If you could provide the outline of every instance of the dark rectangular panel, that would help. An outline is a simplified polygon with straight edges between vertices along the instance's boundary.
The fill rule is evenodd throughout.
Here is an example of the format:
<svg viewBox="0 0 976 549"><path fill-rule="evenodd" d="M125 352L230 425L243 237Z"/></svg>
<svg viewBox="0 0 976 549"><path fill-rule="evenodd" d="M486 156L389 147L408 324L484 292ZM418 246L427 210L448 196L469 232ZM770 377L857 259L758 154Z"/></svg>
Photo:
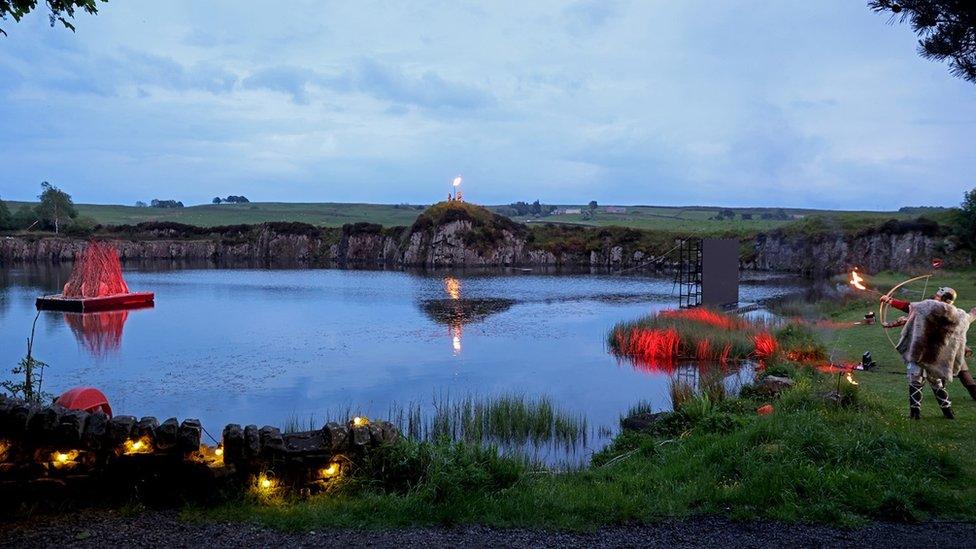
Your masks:
<svg viewBox="0 0 976 549"><path fill-rule="evenodd" d="M739 299L739 248L740 244L738 239L727 239L707 238L702 240L702 304L706 306L723 307L736 304Z"/></svg>

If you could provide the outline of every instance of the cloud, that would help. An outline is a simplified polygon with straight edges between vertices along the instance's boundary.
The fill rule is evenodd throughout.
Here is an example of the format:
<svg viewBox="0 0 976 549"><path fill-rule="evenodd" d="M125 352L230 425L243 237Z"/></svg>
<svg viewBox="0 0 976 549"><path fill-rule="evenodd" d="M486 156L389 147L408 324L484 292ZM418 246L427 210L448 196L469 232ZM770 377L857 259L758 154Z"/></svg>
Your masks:
<svg viewBox="0 0 976 549"><path fill-rule="evenodd" d="M302 67L290 66L275 66L259 69L242 81L242 87L248 89L263 89L287 94L298 105L308 105L311 100L310 90L319 88L342 93L357 92L392 104L388 112L397 115L403 114L406 107L417 107L430 110L473 110L483 108L493 104L493 97L478 87L460 82L449 81L433 70L427 70L417 75L409 74L397 67L366 59L337 75L332 75Z"/></svg>
<svg viewBox="0 0 976 549"><path fill-rule="evenodd" d="M403 105L411 105L429 109L441 109L445 108L465 110L482 108L491 104L493 100L490 94L477 87L460 82L448 81L432 70L428 70L417 76L407 74L398 68L382 64L372 60L364 60L358 65L355 76L355 85L361 91L375 97Z"/></svg>
<svg viewBox="0 0 976 549"><path fill-rule="evenodd" d="M244 79L241 84L244 89L263 89L283 93L290 96L295 103L305 106L310 102L308 87L319 82L324 78L317 73L309 69L289 66L279 66L260 69Z"/></svg>

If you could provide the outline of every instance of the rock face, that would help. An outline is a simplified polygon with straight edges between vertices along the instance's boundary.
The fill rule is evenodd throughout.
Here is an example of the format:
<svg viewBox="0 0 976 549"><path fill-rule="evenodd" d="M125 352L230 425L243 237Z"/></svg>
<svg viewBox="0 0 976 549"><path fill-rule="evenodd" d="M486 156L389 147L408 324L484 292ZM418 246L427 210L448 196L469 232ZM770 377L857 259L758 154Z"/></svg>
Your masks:
<svg viewBox="0 0 976 549"><path fill-rule="evenodd" d="M942 236L928 235L920 231L912 231L899 234L882 232L853 236L834 235L790 236L781 234L759 235L754 242L755 255L744 262L744 266L758 270L798 272L815 276L848 271L855 267L866 272L876 272L884 270L905 270L928 264L932 258L941 257L950 247ZM943 258L952 263L952 256ZM962 261L955 257L955 262Z"/></svg>
<svg viewBox="0 0 976 549"><path fill-rule="evenodd" d="M618 269L640 266L664 250L645 249L636 242L623 244L596 232L568 237L546 247L536 242L535 231L506 220L487 223L479 219L454 217L436 223L416 224L411 228L388 228L362 223L331 230L292 222L209 229L181 226L177 229L138 226L138 232L111 231L105 239L118 249L121 260L190 260L226 263L296 264L306 266L391 266L398 267L567 266ZM939 256L950 266L963 260L951 254L951 245L940 233L938 227L924 226L909 230L899 227L852 235L840 232L805 235L776 232L758 235L741 261L744 269L793 272L814 276L848 271L855 266L867 272L916 268ZM86 247L86 239L65 237L6 237L0 237L0 262L69 262ZM674 263L666 258L663 267Z"/></svg>

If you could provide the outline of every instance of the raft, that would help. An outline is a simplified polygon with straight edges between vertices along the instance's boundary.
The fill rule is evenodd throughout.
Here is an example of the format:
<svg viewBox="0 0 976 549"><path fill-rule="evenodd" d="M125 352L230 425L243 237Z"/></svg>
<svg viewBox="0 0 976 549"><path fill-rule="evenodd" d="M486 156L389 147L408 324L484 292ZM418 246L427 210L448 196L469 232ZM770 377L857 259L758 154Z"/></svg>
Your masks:
<svg viewBox="0 0 976 549"><path fill-rule="evenodd" d="M147 307L154 305L154 292L133 292L112 295L86 298L82 297L76 298L66 297L62 294L43 296L36 298L36 306L38 310L51 310L73 312L89 312Z"/></svg>

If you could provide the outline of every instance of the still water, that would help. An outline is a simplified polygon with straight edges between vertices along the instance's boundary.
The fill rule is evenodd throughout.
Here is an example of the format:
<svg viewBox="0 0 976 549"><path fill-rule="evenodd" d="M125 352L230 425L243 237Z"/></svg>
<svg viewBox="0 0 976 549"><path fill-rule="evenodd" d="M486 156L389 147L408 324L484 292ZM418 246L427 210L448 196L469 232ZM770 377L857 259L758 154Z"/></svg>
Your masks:
<svg viewBox="0 0 976 549"><path fill-rule="evenodd" d="M226 423L283 425L294 420L319 422L347 409L382 418L392 405L429 407L436 398L509 394L546 395L562 410L585 416L594 435L576 452L586 454L601 447L626 408L642 400L661 410L668 408L667 375L637 369L612 357L605 348L605 336L615 323L674 306L671 279L640 276L498 272L415 273L396 271L222 269L129 265L124 273L132 291L156 291L156 305L152 309L82 315L42 311L38 322L33 354L51 366L45 371L44 390L57 394L76 385L96 386L106 393L116 414L200 419L215 437ZM0 379L10 379L10 370L22 356L35 314L34 299L39 295L59 292L70 272L69 266L0 266ZM753 302L803 290L800 282L788 278L746 276L741 289L742 301Z"/></svg>

